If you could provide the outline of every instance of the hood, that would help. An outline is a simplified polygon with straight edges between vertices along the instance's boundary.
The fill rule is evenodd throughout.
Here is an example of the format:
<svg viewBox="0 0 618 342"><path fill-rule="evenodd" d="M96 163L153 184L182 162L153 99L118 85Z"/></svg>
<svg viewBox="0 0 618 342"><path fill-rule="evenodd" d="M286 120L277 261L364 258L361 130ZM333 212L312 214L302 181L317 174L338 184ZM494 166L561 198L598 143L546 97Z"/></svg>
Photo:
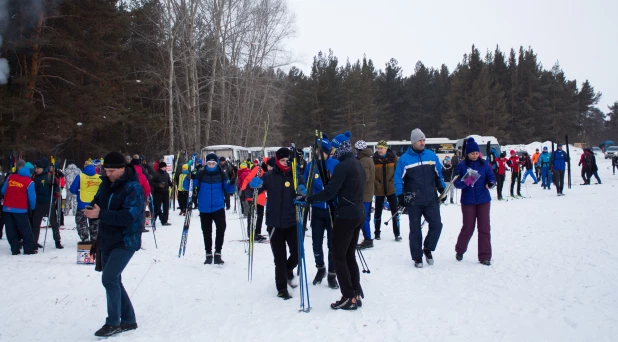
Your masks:
<svg viewBox="0 0 618 342"><path fill-rule="evenodd" d="M29 177L31 176L30 171L30 169L24 166L16 173L21 176Z"/></svg>
<svg viewBox="0 0 618 342"><path fill-rule="evenodd" d="M371 158L373 154L373 152L371 148L366 148L362 150L358 153L358 159L364 158L367 157Z"/></svg>
<svg viewBox="0 0 618 342"><path fill-rule="evenodd" d="M89 176L94 176L96 173L96 169L93 165L89 165L85 167L83 173Z"/></svg>

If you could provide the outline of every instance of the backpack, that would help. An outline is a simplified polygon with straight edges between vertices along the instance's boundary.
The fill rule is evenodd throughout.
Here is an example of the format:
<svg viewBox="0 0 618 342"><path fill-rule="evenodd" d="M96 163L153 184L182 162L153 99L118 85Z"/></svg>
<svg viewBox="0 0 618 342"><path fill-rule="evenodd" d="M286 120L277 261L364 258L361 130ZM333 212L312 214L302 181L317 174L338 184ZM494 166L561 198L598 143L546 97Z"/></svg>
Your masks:
<svg viewBox="0 0 618 342"><path fill-rule="evenodd" d="M585 161L585 167L591 169L593 166L593 158L592 154L588 153L585 156L584 163Z"/></svg>

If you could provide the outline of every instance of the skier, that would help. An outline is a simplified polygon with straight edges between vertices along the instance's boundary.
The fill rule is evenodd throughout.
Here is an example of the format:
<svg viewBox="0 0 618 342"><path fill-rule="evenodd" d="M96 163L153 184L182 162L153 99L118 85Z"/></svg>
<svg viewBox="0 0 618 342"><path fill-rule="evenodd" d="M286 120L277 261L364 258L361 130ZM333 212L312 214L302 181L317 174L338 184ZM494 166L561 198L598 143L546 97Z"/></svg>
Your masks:
<svg viewBox="0 0 618 342"><path fill-rule="evenodd" d="M167 164L164 162L159 162L159 170L155 172L151 181L154 204L154 209L155 211L153 219L156 220L157 216L160 219L162 226L170 226L171 224L167 222L169 217L169 188L173 185L169 175L166 170Z"/></svg>
<svg viewBox="0 0 618 342"><path fill-rule="evenodd" d="M507 166L506 152L502 152L498 158L496 158L494 162L496 166L494 170L495 177L497 181L497 194L498 200L503 200L502 192L504 183Z"/></svg>
<svg viewBox="0 0 618 342"><path fill-rule="evenodd" d="M34 211L36 207L36 195L34 183L30 176L31 170L25 166L25 160L17 160L16 165L17 173L7 176L1 190L4 199L3 204L3 218L6 229L7 238L13 256L21 253L21 248L22 244L24 255L37 254L36 243L33 238L32 231L30 224L28 211ZM20 235L22 241L20 242Z"/></svg>
<svg viewBox="0 0 618 342"><path fill-rule="evenodd" d="M332 156L340 162L334 168L332 177L323 191L312 195L306 199L308 204L334 200L337 205L335 212L335 220L333 224L333 255L337 277L342 295L341 299L331 304L331 309L355 310L362 305L361 299L364 295L360 282L360 274L358 265L356 261L356 252L359 234L365 222L364 189L366 182L366 176L362 164L353 155L350 142L351 132L335 136L331 143L336 150Z"/></svg>
<svg viewBox="0 0 618 342"><path fill-rule="evenodd" d="M475 221L477 223L478 233L478 260L484 265L490 266L492 254L491 246L490 225L490 207L491 197L489 189L493 188L496 182L493 171L487 162L480 157L480 150L478 145L473 138L468 138L466 145L466 157L458 166L455 174L459 176L454 184L457 188L462 189L461 198L461 207L463 218L463 225L458 237L455 249L456 251L456 258L459 262L463 259L463 255L467 250L469 242L474 232ZM475 170L476 176L472 174L468 170Z"/></svg>
<svg viewBox="0 0 618 342"><path fill-rule="evenodd" d="M259 188L259 192L266 191L269 203L277 203L268 208L266 215L266 223L270 237L270 243L275 265L275 281L278 294L276 296L285 300L292 298L287 289L287 285L292 283L294 276L293 270L298 264L298 239L295 199L297 191L307 193L301 176L298 183L298 189L294 189L293 175L289 163L291 154L289 149L283 147L276 151L275 156L276 167L261 178L254 177L249 184L249 189ZM290 251L290 256L287 258L286 243Z"/></svg>
<svg viewBox="0 0 618 342"><path fill-rule="evenodd" d="M122 284L121 275L136 251L140 250L144 207L144 193L134 169L133 165L127 165L123 156L116 152L110 152L105 156L104 172L99 190L92 202L93 209L85 209L85 216L90 219L99 219L99 231L97 242L91 252L100 253L102 265L102 283L106 291L108 316L102 328L95 332L95 336L106 337L125 331L137 329L136 317L130 298Z"/></svg>
<svg viewBox="0 0 618 342"><path fill-rule="evenodd" d="M581 166L581 176L584 182L584 183L580 185L589 185L590 183L590 179L592 176L592 170L593 166L592 159L592 153L587 150L589 149L584 149L579 161L578 166Z"/></svg>
<svg viewBox="0 0 618 342"><path fill-rule="evenodd" d="M534 164L527 152L523 152L523 156L520 160L520 162L521 166L526 168L526 173L525 171L523 179L520 183L524 184L526 179L528 175L530 175L534 181L533 184L538 184L538 179L535 175L534 170Z"/></svg>
<svg viewBox="0 0 618 342"><path fill-rule="evenodd" d="M261 242L268 239L261 233L266 200L266 194L263 192L258 195L257 203L257 207L253 207L254 202L253 199L253 191L246 191L249 183L257 174L258 168L253 168L244 179L241 187L241 191L244 191L244 196L246 204L249 208L247 218L247 236L250 236L253 216L253 210L257 210L257 216L254 234L254 241ZM268 167L269 158L265 157L261 166L260 177L270 170Z"/></svg>
<svg viewBox="0 0 618 342"><path fill-rule="evenodd" d="M332 220L329 206L326 201L311 203L311 216L312 246L317 273L313 281L314 285L321 283L326 274L323 246L324 234L326 231L328 251L327 257L328 263L328 287L335 289L339 288L336 278L335 267L333 256ZM304 169L303 177L307 180L313 176L312 191L314 194L324 190L324 184L319 174L323 174L329 179L334 172L335 168L339 163L336 159L329 156L331 145L327 135L324 133L319 142L319 147L312 159L313 159ZM309 174L313 162L317 162L314 175ZM321 161L320 152L325 162L325 170L322 170L323 167Z"/></svg>
<svg viewBox="0 0 618 342"><path fill-rule="evenodd" d="M176 184L178 184L178 206L180 210L179 215L186 216L187 205L188 199L188 190L190 189L184 187L184 182L188 174L188 164L183 164L181 167L181 173L177 174L175 178Z"/></svg>
<svg viewBox="0 0 618 342"><path fill-rule="evenodd" d="M240 198L241 214L242 212L243 216L247 216L248 214L248 206L245 206L244 203L245 202L244 191L241 190L241 185L243 184L244 180L250 172L250 171L247 166L247 162L244 162L240 164L238 174L238 195Z"/></svg>
<svg viewBox="0 0 618 342"><path fill-rule="evenodd" d="M35 161L35 176L32 178L35 184L36 200L36 207L32 214L32 229L35 245L35 249L44 247L38 243L40 234L40 230L43 217L48 216L48 221L51 226L55 243L56 249L63 249L57 218L58 213L55 209L55 202L59 197L59 189L58 182L53 178L56 177L55 172L44 172L45 166L42 160ZM52 189L52 181L54 185Z"/></svg>
<svg viewBox="0 0 618 342"><path fill-rule="evenodd" d="M542 185L543 189L551 189L552 179L552 175L550 169L551 169L550 162L551 156L548 151L548 147L544 145L543 149L543 153L539 157L538 162L541 169L541 175Z"/></svg>
<svg viewBox="0 0 618 342"><path fill-rule="evenodd" d="M566 163L570 161L570 160L565 151L562 150L562 144L558 142L557 148L552 154L550 161L551 168L553 169L553 178L556 188L558 196L564 196L563 192L565 171L566 167Z"/></svg>
<svg viewBox="0 0 618 342"><path fill-rule="evenodd" d="M443 180L441 162L434 152L425 148L425 134L417 128L411 132L411 145L403 156L398 161L395 173L395 184L396 192L400 206L406 207L408 212L410 229L409 242L411 255L416 268L423 268L422 257L424 253L428 265L433 265L434 261L431 252L435 251L441 233L442 227L438 197L438 193L443 194L446 185ZM425 218L429 226L423 249L422 244L421 215ZM445 196L442 201L447 201Z"/></svg>
<svg viewBox="0 0 618 342"><path fill-rule="evenodd" d="M371 148L368 148L366 143L364 140L360 140L355 143L355 147L357 154L357 158L359 160L365 171L366 179L363 204L364 204L366 215L363 227L363 234L364 238L363 242L358 245L358 248L363 249L373 247L373 240L371 237L370 221L371 223L371 207L374 194L375 170L375 166L372 158L373 152Z"/></svg>
<svg viewBox="0 0 618 342"><path fill-rule="evenodd" d="M64 172L66 184L67 189L70 189L77 176L81 173L81 170L76 166L74 161L70 160L67 166L63 172ZM64 213L65 216L73 215L77 215L77 199L77 195L71 193L67 193L65 204Z"/></svg>
<svg viewBox="0 0 618 342"><path fill-rule="evenodd" d="M454 168L451 164L451 158L447 157L443 160L442 165L442 174L447 188L453 178ZM455 187L451 187L448 195L450 199L450 203L453 204L454 202Z"/></svg>
<svg viewBox="0 0 618 342"><path fill-rule="evenodd" d="M618 169L618 156L617 154L614 154L613 158L612 156L612 165L613 175L615 175L615 171L617 167Z"/></svg>
<svg viewBox="0 0 618 342"><path fill-rule="evenodd" d="M538 161L541 153L540 153L538 148L536 148L535 153L531 156L531 160L534 167L534 172L537 180L540 179L540 173L541 169L540 165Z"/></svg>
<svg viewBox="0 0 618 342"><path fill-rule="evenodd" d="M234 172L233 168L227 161L225 157L220 157L219 160L219 165L221 168L223 172L225 172L230 184L234 185L236 180L236 176ZM230 210L230 195L227 191L225 194L226 198L226 210Z"/></svg>
<svg viewBox="0 0 618 342"><path fill-rule="evenodd" d="M388 147L386 140L380 140L377 145L377 150L373 157L375 168L375 172L374 193L376 197L375 202L374 222L375 236L375 240L380 240L381 228L381 216L385 199L388 201L391 213L394 216L397 212L397 198L395 194L394 180L395 168L398 158ZM395 217L392 221L393 231L396 242L402 239L400 235L399 218Z"/></svg>
<svg viewBox="0 0 618 342"><path fill-rule="evenodd" d="M514 187L517 183L517 196L522 197L521 192L521 180L520 165L520 161L514 150L510 150L510 157L507 161L507 165L510 167L511 173L511 178L510 193L511 197L515 197L514 192Z"/></svg>
<svg viewBox="0 0 618 342"><path fill-rule="evenodd" d="M193 174L190 177L194 179L193 186L196 190L198 199L197 204L200 214L201 228L203 233L206 255L206 259L204 264L213 264L212 243L212 226L214 221L216 228L214 263L220 265L224 264L221 253L223 244L226 227L225 200L226 187L231 186L227 177L218 164L218 158L215 153L211 153L206 156L206 167L198 172L197 175ZM184 185L190 191L194 191L189 186L190 179L185 178Z"/></svg>
<svg viewBox="0 0 618 342"><path fill-rule="evenodd" d="M82 242L85 241L96 241L98 233L99 220L88 219L85 214L86 206L90 205L99 189L99 187L102 181L100 176L96 174L95 168L92 164L88 164L84 167L84 171L75 178L70 190L71 193L77 195L77 211L75 217L77 232Z"/></svg>

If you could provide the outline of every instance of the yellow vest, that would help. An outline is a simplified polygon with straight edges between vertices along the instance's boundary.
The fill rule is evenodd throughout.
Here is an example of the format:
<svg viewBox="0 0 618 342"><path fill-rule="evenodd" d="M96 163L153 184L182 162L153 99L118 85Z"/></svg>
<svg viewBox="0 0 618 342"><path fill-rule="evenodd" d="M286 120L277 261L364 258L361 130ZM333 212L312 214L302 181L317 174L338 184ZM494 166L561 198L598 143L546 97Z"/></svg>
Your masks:
<svg viewBox="0 0 618 342"><path fill-rule="evenodd" d="M179 177L178 187L178 191L186 191L183 186L184 182L184 181L186 178L187 174L180 174Z"/></svg>
<svg viewBox="0 0 618 342"><path fill-rule="evenodd" d="M97 192L102 181L99 175L96 174L92 176L89 176L81 172L80 177L80 199L82 202L89 203L93 200Z"/></svg>

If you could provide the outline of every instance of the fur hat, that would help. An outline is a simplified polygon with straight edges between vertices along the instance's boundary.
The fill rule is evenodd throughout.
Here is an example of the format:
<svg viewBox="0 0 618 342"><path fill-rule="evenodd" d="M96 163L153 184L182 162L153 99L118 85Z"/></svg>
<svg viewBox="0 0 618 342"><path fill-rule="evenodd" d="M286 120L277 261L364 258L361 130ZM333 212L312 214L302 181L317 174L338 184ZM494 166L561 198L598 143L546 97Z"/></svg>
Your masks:
<svg viewBox="0 0 618 342"><path fill-rule="evenodd" d="M276 159L280 160L286 158L290 159L291 152L290 154L290 149L285 147L283 147L278 150L275 152Z"/></svg>

